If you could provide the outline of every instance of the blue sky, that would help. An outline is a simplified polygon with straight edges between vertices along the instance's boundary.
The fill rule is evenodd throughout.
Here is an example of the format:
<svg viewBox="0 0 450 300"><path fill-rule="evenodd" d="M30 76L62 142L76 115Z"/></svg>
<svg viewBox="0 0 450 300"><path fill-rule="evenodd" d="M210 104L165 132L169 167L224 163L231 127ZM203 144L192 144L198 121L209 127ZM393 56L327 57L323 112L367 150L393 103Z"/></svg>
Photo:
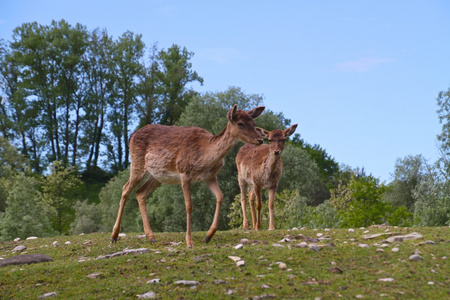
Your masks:
<svg viewBox="0 0 450 300"><path fill-rule="evenodd" d="M436 112L436 99L438 92L450 88L450 1L386 1L380 0L368 1L188 1L100 0L53 1L31 0L0 0L0 38L11 40L12 30L23 23L36 21L47 26L51 21L64 19L73 25L80 23L90 29L105 28L115 39L128 30L142 35L147 47L157 42L159 50L177 44L194 52L193 67L204 79L204 86L193 86L197 91L224 91L230 86L239 86L248 94L262 94L267 108L276 112L281 112L294 123L300 124L297 131L308 143L320 145L340 163L355 167L364 167L366 171L383 180L390 181L396 159L411 155L422 154L433 163L438 157L436 135L441 131Z"/></svg>

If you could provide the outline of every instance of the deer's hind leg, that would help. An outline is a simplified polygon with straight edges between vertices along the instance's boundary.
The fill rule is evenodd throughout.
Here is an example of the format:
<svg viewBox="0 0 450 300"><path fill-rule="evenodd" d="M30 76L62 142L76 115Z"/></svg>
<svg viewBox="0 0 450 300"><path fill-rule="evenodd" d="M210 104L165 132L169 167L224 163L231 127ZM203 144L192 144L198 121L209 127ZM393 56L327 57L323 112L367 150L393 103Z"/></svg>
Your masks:
<svg viewBox="0 0 450 300"><path fill-rule="evenodd" d="M241 205L243 216L243 226L244 230L248 230L249 228L246 210L246 200L248 185L246 181L241 178L238 178L241 194Z"/></svg>
<svg viewBox="0 0 450 300"><path fill-rule="evenodd" d="M125 205L131 193L141 182L144 178L146 172L142 169L130 168L130 176L128 182L123 186L122 190L122 194L119 207L117 218L112 232L111 239L112 242L116 242L120 231L120 225Z"/></svg>
<svg viewBox="0 0 450 300"><path fill-rule="evenodd" d="M148 238L151 243L156 242L156 238L151 228L148 216L146 205L146 200L149 194L161 185L161 183L157 181L154 177L150 175L150 176L142 186L137 190L136 195L142 219L144 231L145 234Z"/></svg>

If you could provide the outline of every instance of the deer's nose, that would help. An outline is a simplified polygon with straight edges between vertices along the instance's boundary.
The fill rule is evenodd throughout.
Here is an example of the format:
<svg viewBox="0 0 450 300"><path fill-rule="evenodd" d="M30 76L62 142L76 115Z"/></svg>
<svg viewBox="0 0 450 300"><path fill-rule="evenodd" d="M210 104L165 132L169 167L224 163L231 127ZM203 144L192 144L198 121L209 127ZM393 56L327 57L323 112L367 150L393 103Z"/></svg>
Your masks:
<svg viewBox="0 0 450 300"><path fill-rule="evenodd" d="M275 150L274 153L274 155L279 155L280 154L280 150Z"/></svg>
<svg viewBox="0 0 450 300"><path fill-rule="evenodd" d="M258 143L259 145L263 144L263 139L258 139Z"/></svg>

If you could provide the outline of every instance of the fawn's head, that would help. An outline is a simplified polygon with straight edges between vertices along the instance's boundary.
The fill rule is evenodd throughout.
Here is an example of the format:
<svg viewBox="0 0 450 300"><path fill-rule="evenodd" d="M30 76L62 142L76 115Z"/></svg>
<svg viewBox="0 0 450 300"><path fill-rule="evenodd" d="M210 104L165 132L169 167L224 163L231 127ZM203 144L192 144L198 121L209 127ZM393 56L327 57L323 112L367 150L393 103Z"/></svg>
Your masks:
<svg viewBox="0 0 450 300"><path fill-rule="evenodd" d="M263 137L268 139L269 143L270 151L270 153L276 156L280 155L283 151L285 146L285 142L287 138L288 137L294 133L298 125L296 124L295 124L290 127L284 130L274 130L270 132L266 130L259 128L263 133L262 135Z"/></svg>
<svg viewBox="0 0 450 300"><path fill-rule="evenodd" d="M229 110L227 114L228 122L228 129L230 130L230 134L242 142L252 144L259 145L263 143L262 134L262 129L255 127L254 119L261 115L265 108L264 106L258 107L248 111L238 110L235 104L232 109Z"/></svg>

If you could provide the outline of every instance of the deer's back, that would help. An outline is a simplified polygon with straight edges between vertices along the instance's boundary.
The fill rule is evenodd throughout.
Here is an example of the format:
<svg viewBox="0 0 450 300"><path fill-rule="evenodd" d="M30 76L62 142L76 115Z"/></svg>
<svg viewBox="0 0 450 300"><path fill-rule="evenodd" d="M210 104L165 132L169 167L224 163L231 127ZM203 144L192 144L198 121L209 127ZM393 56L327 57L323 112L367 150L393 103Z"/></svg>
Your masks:
<svg viewBox="0 0 450 300"><path fill-rule="evenodd" d="M214 136L210 133L202 128L194 127L168 126L155 124L151 124L144 127L133 133L130 139L130 151L132 166L139 168L145 168L159 181L165 183L179 183L179 179L180 173L185 173L192 174L194 180L203 180L205 176L209 176L212 171L215 171L214 167L218 167L217 173L222 166L214 162L216 166L211 166L211 156L208 149L211 140Z"/></svg>

